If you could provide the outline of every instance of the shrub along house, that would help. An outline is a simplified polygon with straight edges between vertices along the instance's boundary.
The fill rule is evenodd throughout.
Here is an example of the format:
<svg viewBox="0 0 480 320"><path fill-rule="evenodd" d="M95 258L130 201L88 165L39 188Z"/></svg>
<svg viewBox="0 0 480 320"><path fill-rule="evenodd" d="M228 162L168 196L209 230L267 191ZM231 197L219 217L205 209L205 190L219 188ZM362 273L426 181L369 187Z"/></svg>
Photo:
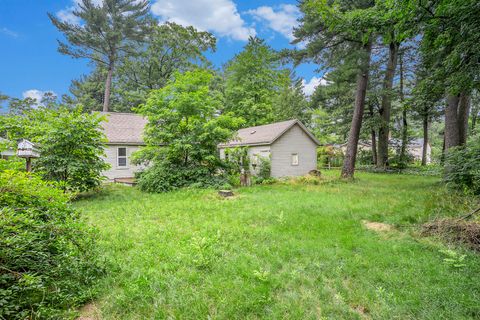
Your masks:
<svg viewBox="0 0 480 320"><path fill-rule="evenodd" d="M147 123L146 119L139 115L131 113L100 112L107 117L107 121L102 122L102 127L107 139L107 146L105 152L106 154L105 161L110 164L111 168L103 173L110 181L123 178L133 178L136 172L140 171L142 167L131 164L131 156L133 152L137 151L140 147L145 145L142 137L144 129Z"/></svg>
<svg viewBox="0 0 480 320"><path fill-rule="evenodd" d="M307 174L312 170L317 169L317 149L319 142L307 128L298 120L289 120L265 125L240 129L233 140L218 145L221 158L225 160L228 148L247 147L247 153L250 161L250 171L254 174L258 173L258 165L260 162L260 157L270 159L271 163L271 177L278 177L299 176Z"/></svg>

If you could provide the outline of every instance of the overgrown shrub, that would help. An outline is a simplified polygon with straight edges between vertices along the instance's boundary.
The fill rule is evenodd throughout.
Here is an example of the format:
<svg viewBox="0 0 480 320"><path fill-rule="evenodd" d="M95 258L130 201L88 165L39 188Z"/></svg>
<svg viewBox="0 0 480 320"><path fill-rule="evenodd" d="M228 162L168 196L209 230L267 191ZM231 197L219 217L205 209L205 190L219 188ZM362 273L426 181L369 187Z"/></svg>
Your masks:
<svg viewBox="0 0 480 320"><path fill-rule="evenodd" d="M160 162L156 162L147 170L137 175L137 179L138 185L141 190L149 192L166 192L180 188L189 187L203 188L214 187L219 187L228 182L226 176L223 174L214 172L209 167L195 166L185 167L167 163Z"/></svg>
<svg viewBox="0 0 480 320"><path fill-rule="evenodd" d="M260 156L259 158L258 156L258 171L257 178L261 181L269 179L271 176L271 162L270 158Z"/></svg>
<svg viewBox="0 0 480 320"><path fill-rule="evenodd" d="M57 319L66 316L73 308L91 299L95 292L95 281L103 272L98 259L93 233L79 218L78 213L70 207L68 197L60 190L36 177L25 173L10 171L0 172L0 319Z"/></svg>
<svg viewBox="0 0 480 320"><path fill-rule="evenodd" d="M464 147L459 147L448 150L445 160L445 170L444 181L451 187L475 194L480 194L480 139L478 139Z"/></svg>
<svg viewBox="0 0 480 320"><path fill-rule="evenodd" d="M217 149L218 143L227 141L232 138L235 130L243 123L243 119L237 118L228 113L217 114L218 106L222 104L221 96L212 83L213 76L210 71L198 69L181 74L177 72L173 79L162 89L152 91L145 104L139 107L138 111L149 119L144 134L147 147L140 150L136 158L137 162L151 164L139 177L139 185L142 190L153 192L162 192L182 187L190 186L201 187L221 185L225 182L224 176L217 173L226 169L220 158Z"/></svg>

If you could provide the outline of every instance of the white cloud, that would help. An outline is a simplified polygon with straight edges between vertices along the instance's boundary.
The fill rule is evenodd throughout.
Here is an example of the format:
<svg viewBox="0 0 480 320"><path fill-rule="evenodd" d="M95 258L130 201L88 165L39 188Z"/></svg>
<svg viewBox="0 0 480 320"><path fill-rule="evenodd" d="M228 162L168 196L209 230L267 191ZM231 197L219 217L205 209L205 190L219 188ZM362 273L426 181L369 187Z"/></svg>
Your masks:
<svg viewBox="0 0 480 320"><path fill-rule="evenodd" d="M72 13L77 7L78 9L78 4L81 3L81 0L72 0L73 4L65 9L61 10L57 12L57 17L63 22L65 22L73 24L80 24L80 19ZM94 5L99 6L103 3L103 0L94 0L92 1Z"/></svg>
<svg viewBox="0 0 480 320"><path fill-rule="evenodd" d="M15 32L5 27L1 28L0 29L0 33L1 33L10 37L14 38L18 38L18 33Z"/></svg>
<svg viewBox="0 0 480 320"><path fill-rule="evenodd" d="M56 96L58 95L55 92L51 91L43 91L35 89L29 89L31 90L24 91L22 94L22 95L24 99L29 98L36 100L36 106L41 105L41 103L40 103L45 93L51 93Z"/></svg>
<svg viewBox="0 0 480 320"><path fill-rule="evenodd" d="M323 78L324 77L320 78L314 76L314 77L311 78L309 82L308 81L307 83L305 79L302 80L303 87L303 91L306 96L311 96L314 92L317 86L322 85L320 86L325 86L330 84L332 82L330 82Z"/></svg>
<svg viewBox="0 0 480 320"><path fill-rule="evenodd" d="M201 30L205 30L210 31L220 36L230 37L235 40L247 40L249 36L253 36L256 34L255 29L247 26L237 10L236 6L232 0L155 0L151 9L154 14L158 16L164 21L171 21L186 26L191 25Z"/></svg>
<svg viewBox="0 0 480 320"><path fill-rule="evenodd" d="M300 12L298 8L294 5L288 4L283 4L274 8L267 6L262 6L252 10L246 12L250 14L258 21L266 22L269 28L281 34L290 40L294 39L292 32L293 32L293 28L297 25L297 20L300 16Z"/></svg>

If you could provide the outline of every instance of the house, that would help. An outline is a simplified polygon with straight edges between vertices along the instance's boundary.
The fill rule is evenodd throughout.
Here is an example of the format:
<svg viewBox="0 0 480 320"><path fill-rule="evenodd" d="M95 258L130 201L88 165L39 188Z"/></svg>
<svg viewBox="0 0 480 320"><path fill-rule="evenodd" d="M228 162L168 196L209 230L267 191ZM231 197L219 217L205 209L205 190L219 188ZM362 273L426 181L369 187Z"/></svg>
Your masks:
<svg viewBox="0 0 480 320"><path fill-rule="evenodd" d="M414 161L421 161L422 159L423 148L424 142L423 138L416 138L409 141L407 145L407 153L412 157ZM358 143L358 151L364 151L371 152L372 148L371 142L366 140L360 140ZM395 139L393 138L389 140L389 146L395 150L395 152L399 152L402 143L400 139ZM427 148L426 152L427 164L431 162L431 146L428 142L425 148ZM347 143L342 144L333 144L330 146L340 149L345 155L347 147Z"/></svg>
<svg viewBox="0 0 480 320"><path fill-rule="evenodd" d="M0 139L0 159L8 160L11 157L15 156L15 150L10 146L10 142L8 140L1 138Z"/></svg>
<svg viewBox="0 0 480 320"><path fill-rule="evenodd" d="M424 139L422 138L416 138L409 140L409 141L407 145L407 151L410 156L416 161L420 161L422 160L422 156L424 144ZM400 150L401 146L401 140L399 139L390 139L390 145L397 150ZM427 164L431 163L431 147L430 143L427 143L426 148L426 162Z"/></svg>
<svg viewBox="0 0 480 320"><path fill-rule="evenodd" d="M218 145L221 159L225 159L227 149L237 147L247 147L251 166L250 170L254 175L258 169L256 166L259 162L259 157L270 158L271 164L271 176L276 177L299 176L304 175L317 168L317 149L319 142L307 128L299 120L290 120L264 125L240 129L233 140Z"/></svg>
<svg viewBox="0 0 480 320"><path fill-rule="evenodd" d="M109 180L113 181L120 178L133 178L137 172L143 169L143 167L131 164L131 158L132 154L145 144L142 137L144 129L147 123L145 118L137 114L129 113L100 112L107 117L107 121L102 122L102 128L107 138L106 155L105 160L112 167L103 173Z"/></svg>

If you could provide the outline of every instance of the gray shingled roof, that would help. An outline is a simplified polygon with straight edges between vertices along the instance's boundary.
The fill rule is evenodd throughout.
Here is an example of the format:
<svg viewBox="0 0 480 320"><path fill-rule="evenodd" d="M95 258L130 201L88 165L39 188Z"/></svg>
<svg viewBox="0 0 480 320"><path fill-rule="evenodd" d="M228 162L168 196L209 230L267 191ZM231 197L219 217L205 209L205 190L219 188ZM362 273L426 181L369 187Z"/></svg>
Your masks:
<svg viewBox="0 0 480 320"><path fill-rule="evenodd" d="M294 119L265 125L246 128L238 130L238 131L234 139L226 143L219 144L218 147L233 147L237 146L260 145L267 145L271 144L275 141L293 126L298 124L316 144L319 144L318 140L309 131L299 120Z"/></svg>
<svg viewBox="0 0 480 320"><path fill-rule="evenodd" d="M102 123L102 127L107 138L109 144L144 144L142 136L145 127L148 121L143 117L139 115L131 113L100 112L101 114L106 115L107 121Z"/></svg>

